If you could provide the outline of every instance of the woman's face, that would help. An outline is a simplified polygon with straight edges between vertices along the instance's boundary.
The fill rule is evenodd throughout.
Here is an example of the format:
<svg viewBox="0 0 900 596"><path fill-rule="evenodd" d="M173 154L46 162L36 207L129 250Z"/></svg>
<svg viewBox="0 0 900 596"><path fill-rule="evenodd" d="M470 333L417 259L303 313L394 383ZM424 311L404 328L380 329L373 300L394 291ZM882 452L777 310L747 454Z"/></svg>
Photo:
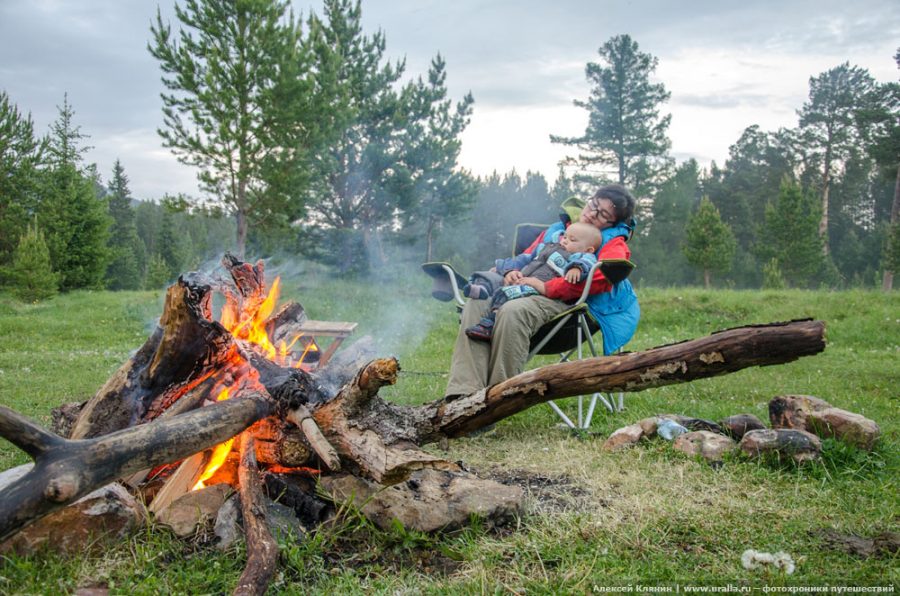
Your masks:
<svg viewBox="0 0 900 596"><path fill-rule="evenodd" d="M616 223L615 209L611 200L603 198L593 198L586 204L581 213L579 221L596 227L601 230L611 227Z"/></svg>

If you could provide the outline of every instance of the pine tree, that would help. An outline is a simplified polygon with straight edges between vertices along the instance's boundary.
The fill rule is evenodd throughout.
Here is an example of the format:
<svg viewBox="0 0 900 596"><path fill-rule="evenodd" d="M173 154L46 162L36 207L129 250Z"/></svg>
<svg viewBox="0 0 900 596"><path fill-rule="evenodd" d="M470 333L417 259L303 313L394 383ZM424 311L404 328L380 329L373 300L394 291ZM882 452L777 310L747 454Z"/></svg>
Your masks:
<svg viewBox="0 0 900 596"><path fill-rule="evenodd" d="M579 150L578 157L568 157L564 163L579 168L578 178L587 182L592 186L609 179L610 169L614 180L631 188L638 196L649 194L658 174L667 168L669 161L667 154L671 144L666 135L672 115L660 116L661 105L669 100L670 94L661 83L650 83L650 77L657 67L658 59L649 54L640 52L638 44L628 35L617 35L607 41L598 51L602 62L587 64L586 75L593 88L588 101L576 100L574 104L589 111L589 122L584 134L579 137L567 137L551 136L551 141L572 146Z"/></svg>
<svg viewBox="0 0 900 596"><path fill-rule="evenodd" d="M802 141L809 154L809 158L816 162L819 175L817 186L821 192L820 221L818 231L823 240L823 248L827 253L828 245L829 217L832 211L829 201L830 193L836 173L840 171L844 162L856 153L861 145L862 134L856 112L864 105L864 99L874 88L874 80L867 70L845 63L809 79L809 99L799 111Z"/></svg>
<svg viewBox="0 0 900 596"><path fill-rule="evenodd" d="M733 233L728 225L723 223L717 210L708 197L702 197L697 210L688 221L686 231L686 238L683 250L687 259L690 264L703 270L705 288L710 289L710 271L726 271L730 269L736 246L736 242Z"/></svg>
<svg viewBox="0 0 900 596"><path fill-rule="evenodd" d="M825 259L822 247L822 239L818 232L821 213L821 204L812 192L806 191L798 184L786 178L782 182L780 191L776 199L768 204L765 210L765 225L761 233L757 251L760 257L766 261L775 258L788 285L795 287L810 287L825 270Z"/></svg>
<svg viewBox="0 0 900 596"><path fill-rule="evenodd" d="M185 163L200 168L198 177L206 191L236 216L236 253L244 255L249 226L287 225L303 212L307 178L306 161L328 124L323 117L323 106L315 104L309 54L301 39L301 26L288 11L288 3L281 0L257 0L249 3L229 0L186 0L183 7L176 4L175 11L182 28L175 34L158 13L149 49L163 71L163 82L170 92L162 95L165 128L158 130L165 144Z"/></svg>
<svg viewBox="0 0 900 596"><path fill-rule="evenodd" d="M130 191L128 187L128 180L121 162L117 159L114 164L112 177L109 187L109 213L113 221L108 247L112 256L106 272L107 288L114 290L133 290L141 287L141 272L144 267L144 251L143 244L138 236L135 221L134 211L131 206Z"/></svg>
<svg viewBox="0 0 900 596"><path fill-rule="evenodd" d="M9 276L13 293L23 301L36 302L53 296L57 293L59 276L51 267L49 251L42 232L38 228L37 221L33 226L29 225L25 233L21 236L9 270Z"/></svg>
<svg viewBox="0 0 900 596"><path fill-rule="evenodd" d="M385 60L386 39L381 30L370 36L364 35L360 0L325 0L324 19L310 18L310 39L317 61L317 78L325 95L332 97L329 113L335 134L316 158L315 213L329 227L339 230L344 243L338 247L337 263L343 266L358 258L360 241L375 266L382 261L382 232L393 229L399 220L421 222L425 236L445 218L454 217L467 209L473 192L470 178L455 168L460 145L459 135L468 123L473 100L469 94L454 105L447 99L445 65L440 55L433 60L426 79L400 85L405 66L404 62L390 63Z"/></svg>

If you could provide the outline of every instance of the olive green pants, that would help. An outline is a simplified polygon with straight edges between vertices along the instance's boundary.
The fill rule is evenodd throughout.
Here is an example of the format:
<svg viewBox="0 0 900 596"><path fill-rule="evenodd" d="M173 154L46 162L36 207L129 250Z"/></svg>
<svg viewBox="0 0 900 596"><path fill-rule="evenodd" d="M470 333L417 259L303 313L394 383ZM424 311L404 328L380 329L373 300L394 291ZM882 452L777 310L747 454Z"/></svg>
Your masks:
<svg viewBox="0 0 900 596"><path fill-rule="evenodd" d="M527 359L531 336L544 324L570 307L562 301L539 296L532 296L508 301L497 312L491 343L475 341L465 335L465 329L477 323L489 310L490 300L469 300L463 309L460 326L454 348L448 384L445 395L467 395L503 381L522 372Z"/></svg>

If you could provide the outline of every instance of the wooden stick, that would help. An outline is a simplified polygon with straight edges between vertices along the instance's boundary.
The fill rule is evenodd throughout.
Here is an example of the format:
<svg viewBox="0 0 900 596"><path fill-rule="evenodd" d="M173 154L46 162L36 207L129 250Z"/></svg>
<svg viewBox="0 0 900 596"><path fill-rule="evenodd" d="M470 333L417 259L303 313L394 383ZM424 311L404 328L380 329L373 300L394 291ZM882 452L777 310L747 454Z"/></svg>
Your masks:
<svg viewBox="0 0 900 596"><path fill-rule="evenodd" d="M277 566L278 546L266 524L266 509L256 460L254 438L248 433L244 433L241 438L240 463L238 474L240 483L240 495L243 518L243 524L247 546L247 562L233 594L243 596L264 594Z"/></svg>
<svg viewBox="0 0 900 596"><path fill-rule="evenodd" d="M304 435L312 448L329 469L333 471L339 471L341 467L339 456L334 448L325 437L312 417L308 409L304 405L288 412L287 419L296 425L303 431Z"/></svg>

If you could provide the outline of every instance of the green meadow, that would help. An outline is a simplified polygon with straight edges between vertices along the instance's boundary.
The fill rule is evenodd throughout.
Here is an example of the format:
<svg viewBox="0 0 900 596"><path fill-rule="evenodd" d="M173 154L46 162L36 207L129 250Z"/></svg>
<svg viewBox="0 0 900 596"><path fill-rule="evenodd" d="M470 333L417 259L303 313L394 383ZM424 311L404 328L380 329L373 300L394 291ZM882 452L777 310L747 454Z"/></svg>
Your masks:
<svg viewBox="0 0 900 596"><path fill-rule="evenodd" d="M526 488L526 511L511 523L497 529L475 518L465 530L429 535L398 527L379 531L351 507L340 508L335 519L301 541L282 544L280 567L269 593L592 593L616 586L730 585L747 587L832 585L883 586L900 584L900 554L884 554L864 559L833 549L821 535L826 530L867 537L900 529L900 408L900 294L871 291L711 291L683 288L639 290L643 314L638 332L626 349L634 351L701 336L726 327L810 317L827 321L827 347L824 353L785 365L748 369L731 375L625 395L626 411L614 414L598 409L591 432L578 435L560 429L551 410L542 404L501 422L492 433L451 441L443 457L462 461L479 474L517 482ZM88 399L147 336L161 311L162 293L78 291L36 304L24 304L0 294L0 402L48 426L55 405ZM621 426L655 414L674 413L715 420L745 412L767 421L767 401L783 393L811 394L877 421L883 434L872 453L826 439L821 461L801 466L757 462L734 455L717 468L674 451L660 438L617 453L600 451L604 438ZM402 369L397 385L381 392L384 398L405 403L422 403L442 396L457 320L452 307L431 299L425 279L371 283L329 279L323 271L313 270L285 281L283 297L301 301L312 318L360 322L356 336L373 335L383 355L398 355ZM0 593L71 593L82 587L107 587L112 594L224 593L232 591L246 559L241 545L223 554L204 543L178 540L162 526L151 524L113 547L63 557L51 554L0 558ZM744 570L740 555L747 549L789 553L797 566L792 576L770 569ZM0 470L27 462L27 456L0 439Z"/></svg>

